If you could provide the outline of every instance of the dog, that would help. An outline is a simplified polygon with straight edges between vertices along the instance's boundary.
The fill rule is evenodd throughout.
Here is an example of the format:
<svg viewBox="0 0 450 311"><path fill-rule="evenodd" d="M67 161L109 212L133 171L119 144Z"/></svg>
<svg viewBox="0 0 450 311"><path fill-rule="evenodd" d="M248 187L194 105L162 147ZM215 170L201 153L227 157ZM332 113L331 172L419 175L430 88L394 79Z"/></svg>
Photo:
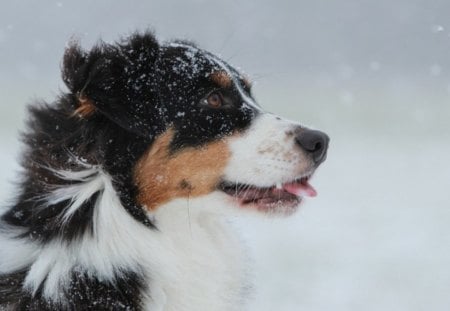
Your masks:
<svg viewBox="0 0 450 311"><path fill-rule="evenodd" d="M29 106L29 121L23 135L25 147L21 164L23 168L16 199L0 216L0 310L163 310L167 311L200 310L243 310L250 285L245 252L228 218L243 212L289 215L296 211L303 197L317 195L308 180L326 157L329 140L327 135L267 112L254 100L250 79L218 57L186 41L159 42L151 31L133 33L115 43L100 42L87 52L75 41L68 45L63 58L62 77L68 89L52 103L35 103Z"/></svg>

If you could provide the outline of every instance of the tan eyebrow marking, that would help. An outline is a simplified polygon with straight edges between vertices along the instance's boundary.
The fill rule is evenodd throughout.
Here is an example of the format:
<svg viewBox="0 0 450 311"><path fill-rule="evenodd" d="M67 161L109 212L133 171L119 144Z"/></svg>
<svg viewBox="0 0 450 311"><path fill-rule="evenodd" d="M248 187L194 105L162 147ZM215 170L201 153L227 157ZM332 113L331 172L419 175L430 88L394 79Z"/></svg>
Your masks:
<svg viewBox="0 0 450 311"><path fill-rule="evenodd" d="M78 98L79 107L74 111L74 115L84 118L91 116L95 111L95 106L92 100L88 98L81 94Z"/></svg>
<svg viewBox="0 0 450 311"><path fill-rule="evenodd" d="M221 87L230 87L232 83L232 79L227 72L223 71L216 71L212 73L211 73L209 77L213 82L217 84Z"/></svg>

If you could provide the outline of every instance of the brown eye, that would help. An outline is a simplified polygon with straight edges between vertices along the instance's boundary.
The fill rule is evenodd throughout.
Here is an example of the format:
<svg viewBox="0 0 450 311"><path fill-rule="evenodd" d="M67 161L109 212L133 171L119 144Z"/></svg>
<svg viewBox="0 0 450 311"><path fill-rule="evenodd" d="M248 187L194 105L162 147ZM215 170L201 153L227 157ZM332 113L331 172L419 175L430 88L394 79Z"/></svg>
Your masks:
<svg viewBox="0 0 450 311"><path fill-rule="evenodd" d="M223 102L221 94L217 92L213 92L208 96L206 100L208 105L213 108L217 108L221 107Z"/></svg>

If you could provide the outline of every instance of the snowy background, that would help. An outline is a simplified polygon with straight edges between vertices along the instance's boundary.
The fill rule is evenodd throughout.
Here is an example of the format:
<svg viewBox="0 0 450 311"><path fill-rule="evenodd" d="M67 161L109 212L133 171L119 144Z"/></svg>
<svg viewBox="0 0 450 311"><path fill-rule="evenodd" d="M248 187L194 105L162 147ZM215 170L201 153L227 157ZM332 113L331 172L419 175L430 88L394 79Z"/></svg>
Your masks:
<svg viewBox="0 0 450 311"><path fill-rule="evenodd" d="M450 2L446 0L392 0L206 1L201 0L105 1L46 1L4 0L0 5L0 197L4 205L10 197L20 148L16 134L22 129L26 104L37 98L52 100L64 86L60 79L59 66L65 44L74 34L87 48L100 38L111 41L136 29L153 28L161 39L189 38L246 71L256 82L254 94L267 109L326 131L332 138L328 159L313 181L320 195L308 201L298 214L289 219L244 219L241 228L255 257L256 292L250 311L385 310L405 311L432 310L449 310L450 306L450 108Z"/></svg>

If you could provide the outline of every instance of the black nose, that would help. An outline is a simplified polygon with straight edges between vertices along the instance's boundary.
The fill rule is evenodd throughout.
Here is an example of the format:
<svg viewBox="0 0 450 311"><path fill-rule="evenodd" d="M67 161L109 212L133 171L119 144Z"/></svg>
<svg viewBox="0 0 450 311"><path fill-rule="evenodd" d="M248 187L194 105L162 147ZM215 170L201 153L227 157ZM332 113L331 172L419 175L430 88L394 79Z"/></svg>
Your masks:
<svg viewBox="0 0 450 311"><path fill-rule="evenodd" d="M322 162L326 159L326 155L329 141L329 137L325 133L315 130L303 130L297 134L295 138L297 144L301 147L308 153L312 156L313 161L318 164Z"/></svg>

